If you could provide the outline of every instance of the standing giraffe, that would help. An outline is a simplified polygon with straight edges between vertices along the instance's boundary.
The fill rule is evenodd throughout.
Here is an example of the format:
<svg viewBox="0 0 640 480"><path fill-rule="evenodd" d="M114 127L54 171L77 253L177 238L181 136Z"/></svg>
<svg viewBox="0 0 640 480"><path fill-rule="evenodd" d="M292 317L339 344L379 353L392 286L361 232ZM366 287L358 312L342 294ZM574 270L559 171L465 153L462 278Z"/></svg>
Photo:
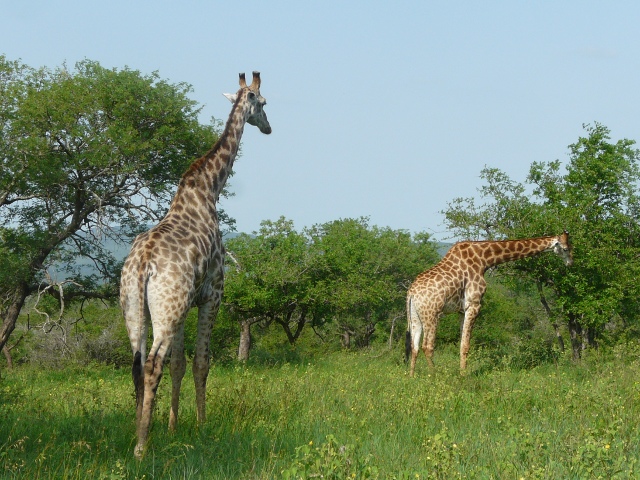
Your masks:
<svg viewBox="0 0 640 480"><path fill-rule="evenodd" d="M246 123L257 126L262 133L271 134L271 128L263 108L267 101L260 95L260 73L254 71L251 85L247 86L244 73L240 74L240 88L235 95L224 94L233 104L225 129L211 150L193 163L180 180L176 194L165 217L154 227L136 238L123 267L121 279L120 301L134 356L132 372L136 395L137 412L136 417L137 441L134 453L137 458L142 458L148 436L156 391L162 376L163 362L171 351L171 364L172 392L169 429L174 431L177 421L180 387L186 368L184 349L184 319L191 306L198 306L197 340L193 365L198 423L205 421L205 392L209 366L209 346L211 333L223 292L223 268L224 254L216 208L216 203L230 173ZM153 344L146 358L146 342L149 320L152 326Z"/></svg>
<svg viewBox="0 0 640 480"><path fill-rule="evenodd" d="M418 354L421 333L423 332L422 349L430 366L434 366L432 358L434 350L437 325L441 314L458 312L464 315L460 348L460 369L465 370L471 332L476 318L479 312L482 298L486 289L484 274L488 268L503 263L533 256L543 252L552 251L563 259L567 267L573 263L572 252L568 232L559 235L525 239L498 241L467 241L456 243L435 266L417 276L407 293L407 313L408 327L406 335L405 355L408 360L410 352L410 376L414 375L415 365Z"/></svg>

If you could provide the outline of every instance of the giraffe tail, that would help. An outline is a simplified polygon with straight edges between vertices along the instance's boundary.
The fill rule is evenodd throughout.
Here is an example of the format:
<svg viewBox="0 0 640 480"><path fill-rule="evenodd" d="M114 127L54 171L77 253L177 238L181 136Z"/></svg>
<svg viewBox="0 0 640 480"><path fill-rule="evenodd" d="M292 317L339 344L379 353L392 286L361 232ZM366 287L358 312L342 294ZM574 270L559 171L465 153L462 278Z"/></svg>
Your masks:
<svg viewBox="0 0 640 480"><path fill-rule="evenodd" d="M134 356L134 359L132 367L132 376L135 390L136 400L136 406L141 405L143 397L144 391L144 381L142 359L142 355L140 351L137 351Z"/></svg>
<svg viewBox="0 0 640 480"><path fill-rule="evenodd" d="M405 335L405 346L404 359L404 363L407 363L409 359L411 352L411 335L410 331L407 331Z"/></svg>
<svg viewBox="0 0 640 480"><path fill-rule="evenodd" d="M404 362L407 363L410 357L411 351L411 345L412 341L411 336L411 309L412 297L408 295L407 302L407 329L405 335L405 343Z"/></svg>
<svg viewBox="0 0 640 480"><path fill-rule="evenodd" d="M133 349L134 357L132 365L132 376L135 390L136 400L136 405L141 408L144 396L144 370L143 366L146 359L146 341L148 325L145 316L146 293L148 278L146 261L142 263L140 268L141 272L137 277L135 284L129 291L130 297L127 302L133 307L126 320Z"/></svg>

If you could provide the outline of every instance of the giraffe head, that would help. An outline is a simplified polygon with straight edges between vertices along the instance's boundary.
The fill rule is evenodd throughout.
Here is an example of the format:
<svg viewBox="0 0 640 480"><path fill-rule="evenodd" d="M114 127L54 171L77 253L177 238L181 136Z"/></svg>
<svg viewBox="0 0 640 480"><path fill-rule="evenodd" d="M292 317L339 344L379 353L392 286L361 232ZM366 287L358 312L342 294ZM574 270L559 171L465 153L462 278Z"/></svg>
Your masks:
<svg viewBox="0 0 640 480"><path fill-rule="evenodd" d="M572 253L573 249L570 241L568 232L564 230L563 234L559 235L556 239L556 241L552 247L555 254L562 258L562 259L567 266L571 266L573 263L573 257Z"/></svg>
<svg viewBox="0 0 640 480"><path fill-rule="evenodd" d="M261 81L259 72L254 71L251 85L247 85L244 72L239 74L239 78L240 90L235 94L223 94L234 104L241 98L244 104L245 118L246 122L253 126L257 126L262 133L266 134L270 134L272 130L266 115L264 111L264 107L267 103L265 98L260 95L260 87Z"/></svg>

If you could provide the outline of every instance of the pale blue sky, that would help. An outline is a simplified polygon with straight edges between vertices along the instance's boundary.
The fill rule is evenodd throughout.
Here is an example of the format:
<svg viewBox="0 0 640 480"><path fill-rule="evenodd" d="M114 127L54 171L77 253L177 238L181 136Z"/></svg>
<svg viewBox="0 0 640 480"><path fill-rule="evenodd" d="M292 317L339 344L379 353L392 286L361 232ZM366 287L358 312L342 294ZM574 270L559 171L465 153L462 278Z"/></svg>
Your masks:
<svg viewBox="0 0 640 480"><path fill-rule="evenodd" d="M232 186L236 196L222 203L241 231L257 231L261 220L284 216L294 221L297 228L346 217L370 216L371 224L431 233L440 240L448 236L440 213L454 197L474 196L481 185L478 172L485 166L500 168L516 181L524 181L532 161L568 160L568 146L583 134L582 123L600 122L611 129L613 139L640 139L640 2L562 1L443 1L351 2L253 1L247 2L114 0L110 2L4 0L0 2L0 53L34 67L55 67L88 58L108 68L128 66L146 73L158 71L161 77L175 83L185 81L194 87L192 98L205 106L201 120L226 119L231 106L221 93L237 91L237 73L259 70L273 133L269 137L248 126L243 139L243 156L236 165Z"/></svg>

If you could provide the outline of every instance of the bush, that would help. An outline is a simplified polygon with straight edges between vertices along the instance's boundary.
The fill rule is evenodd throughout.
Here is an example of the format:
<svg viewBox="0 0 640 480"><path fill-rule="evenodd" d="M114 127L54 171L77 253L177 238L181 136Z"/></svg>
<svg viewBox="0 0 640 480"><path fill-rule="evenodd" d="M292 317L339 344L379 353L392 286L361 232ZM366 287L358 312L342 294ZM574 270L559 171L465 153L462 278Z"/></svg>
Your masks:
<svg viewBox="0 0 640 480"><path fill-rule="evenodd" d="M295 460L290 467L282 471L282 478L286 480L317 478L340 480L345 479L367 479L379 477L379 471L375 465L371 465L373 458L372 454L362 455L354 445L340 444L333 435L329 434L320 446L313 446L313 442L297 447Z"/></svg>
<svg viewBox="0 0 640 480"><path fill-rule="evenodd" d="M530 339L519 340L513 344L513 353L510 357L509 362L509 366L513 369L517 370L524 369L530 369L542 365L557 362L560 354L559 350L554 346L552 342L544 339L537 338L537 339L532 338Z"/></svg>
<svg viewBox="0 0 640 480"><path fill-rule="evenodd" d="M84 335L79 345L81 353L77 356L86 356L87 360L94 361L108 365L113 365L117 367L130 367L132 360L132 354L129 342L126 333L123 337L123 327L114 324L105 328L97 337L88 335Z"/></svg>

